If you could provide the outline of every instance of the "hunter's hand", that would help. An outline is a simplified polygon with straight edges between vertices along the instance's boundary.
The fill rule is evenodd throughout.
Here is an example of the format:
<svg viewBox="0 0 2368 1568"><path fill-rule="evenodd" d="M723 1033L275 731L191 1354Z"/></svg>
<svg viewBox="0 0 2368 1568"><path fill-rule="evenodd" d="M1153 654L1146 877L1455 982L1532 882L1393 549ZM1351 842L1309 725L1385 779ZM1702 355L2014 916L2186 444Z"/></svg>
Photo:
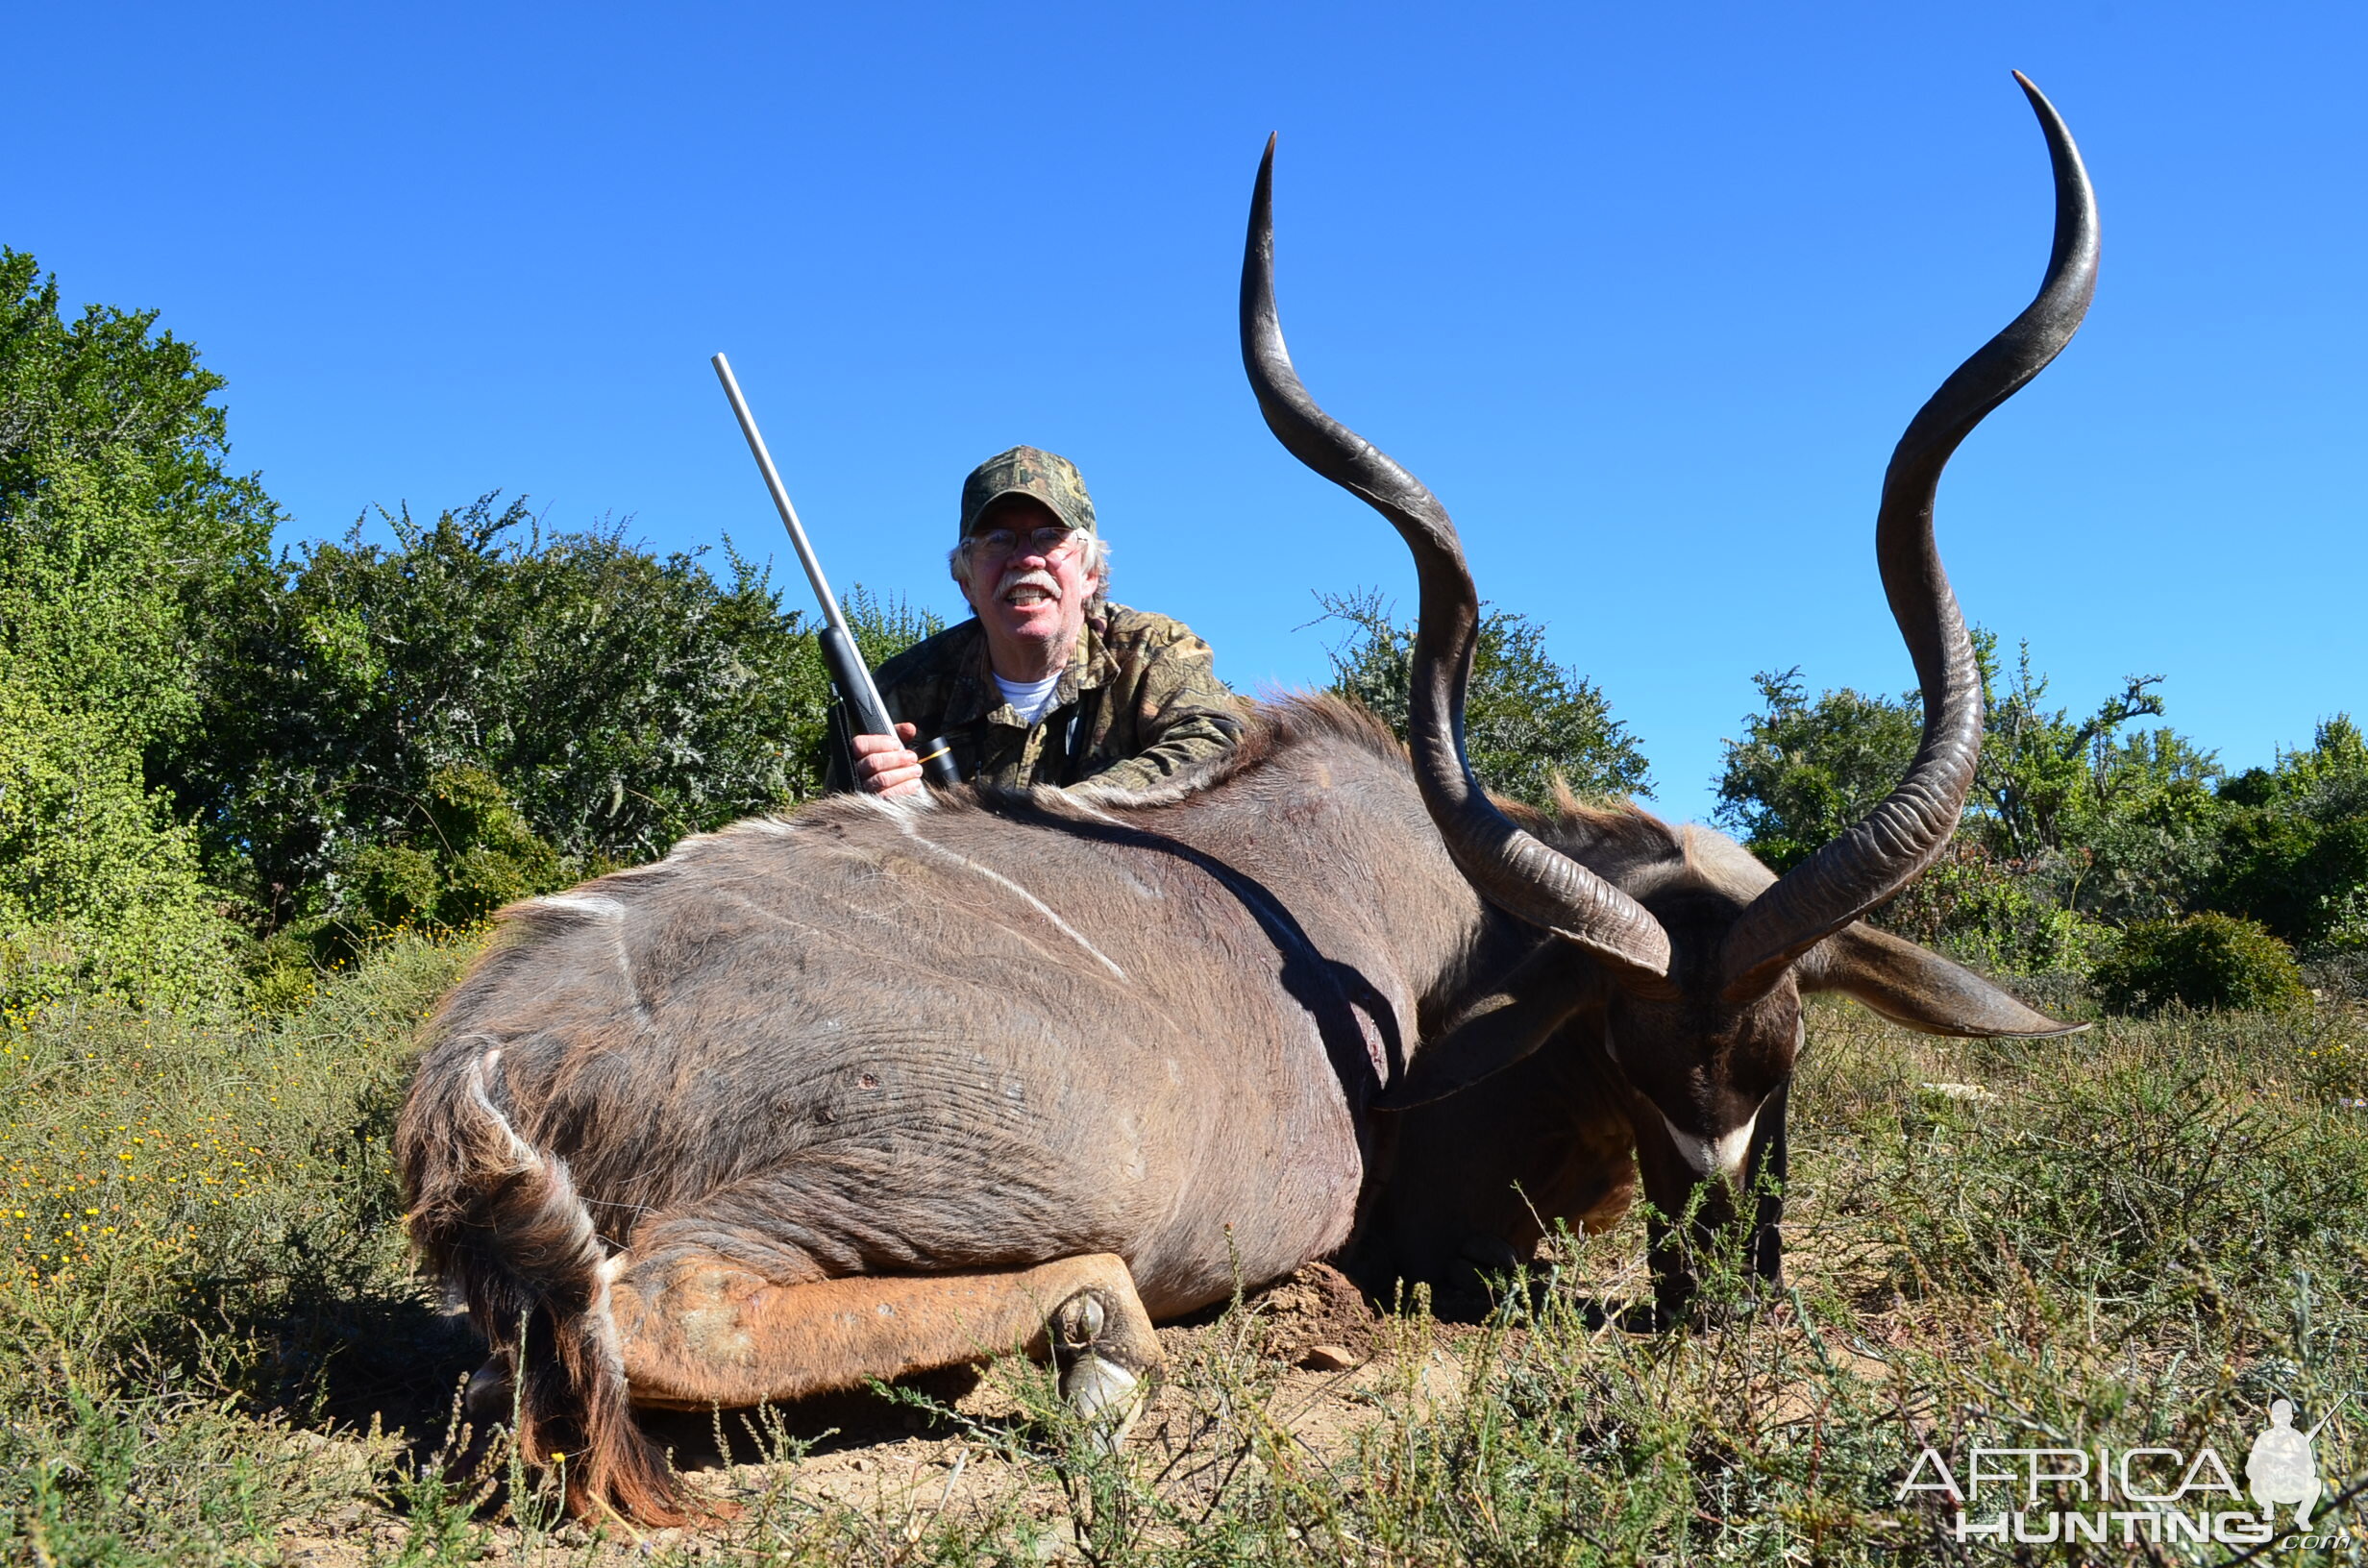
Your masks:
<svg viewBox="0 0 2368 1568"><path fill-rule="evenodd" d="M900 743L912 741L918 733L913 723L898 723L898 741L879 735L859 734L851 737L857 785L864 792L890 796L917 794L923 792L921 762L916 754Z"/></svg>

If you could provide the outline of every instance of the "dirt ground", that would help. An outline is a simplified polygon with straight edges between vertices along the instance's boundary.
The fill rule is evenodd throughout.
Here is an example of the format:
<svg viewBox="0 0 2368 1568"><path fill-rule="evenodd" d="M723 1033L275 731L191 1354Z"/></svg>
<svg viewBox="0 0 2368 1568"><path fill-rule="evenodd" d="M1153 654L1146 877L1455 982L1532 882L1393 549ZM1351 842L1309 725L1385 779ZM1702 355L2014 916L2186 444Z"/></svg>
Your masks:
<svg viewBox="0 0 2368 1568"><path fill-rule="evenodd" d="M1017 1502L1062 1529L1063 1502L1044 1463L1016 1458L1009 1445L979 1438L1019 1421L1024 1406L1010 1379L1029 1374L964 1369L906 1381L902 1395L862 1391L820 1397L766 1411L699 1416L645 1412L645 1423L703 1493L743 1505L819 1511L840 1505L916 1541L940 1517L976 1516ZM1449 1347L1468 1328L1432 1321L1426 1342L1409 1341L1402 1322L1377 1314L1352 1282L1326 1264L1315 1263L1245 1300L1245 1311L1229 1317L1218 1311L1158 1330L1170 1373L1151 1393L1128 1441L1172 1496L1222 1483L1213 1467L1239 1460L1239 1446L1206 1443L1215 1409L1234 1393L1248 1394L1301 1451L1322 1461L1349 1450L1385 1390L1452 1400L1460 1387L1460 1364ZM356 1507L284 1533L284 1561L338 1568L398 1554L412 1527L390 1511ZM532 1538L497 1524L499 1561L585 1561L592 1537L578 1526L564 1525ZM699 1532L619 1531L618 1553L639 1557L654 1548L701 1549ZM321 1465L367 1464L369 1440L327 1438L307 1433L294 1439L316 1447ZM918 1407L916 1397L950 1414Z"/></svg>
<svg viewBox="0 0 2368 1568"><path fill-rule="evenodd" d="M1171 1372L1149 1398L1129 1438L1130 1447L1162 1461L1189 1461L1211 1391L1210 1364L1222 1360L1263 1384L1269 1416L1318 1454L1337 1452L1370 1416L1373 1394L1383 1381L1402 1374L1385 1324L1351 1282L1327 1264L1314 1263L1246 1301L1246 1311L1228 1325L1216 1313L1157 1330ZM779 1411L779 1431L812 1444L796 1463L799 1488L884 1517L983 1501L1027 1482L1004 1460L921 1410L865 1392L809 1400ZM710 1418L680 1418L680 1427L652 1427L678 1446L678 1460L697 1468L726 1495L750 1495L777 1479L760 1457L717 1454ZM912 1381L908 1386L984 1425L1008 1421L1021 1414L1021 1404L997 1377L965 1370ZM1425 1386L1444 1388L1455 1364L1443 1348L1431 1347Z"/></svg>

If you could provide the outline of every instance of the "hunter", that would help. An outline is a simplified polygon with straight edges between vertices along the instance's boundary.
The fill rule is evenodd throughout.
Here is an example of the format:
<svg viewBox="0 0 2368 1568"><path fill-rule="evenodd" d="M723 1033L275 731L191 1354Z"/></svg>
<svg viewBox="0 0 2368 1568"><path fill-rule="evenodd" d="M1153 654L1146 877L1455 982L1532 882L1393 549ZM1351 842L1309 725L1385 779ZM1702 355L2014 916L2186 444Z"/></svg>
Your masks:
<svg viewBox="0 0 2368 1568"><path fill-rule="evenodd" d="M962 777L1005 787L1094 783L1126 790L1151 786L1233 747L1243 729L1233 695L1215 675L1211 648L1178 622L1107 600L1108 547L1098 531L1095 509L1076 467L1058 455L1022 445L985 461L967 478L962 492L960 531L949 566L975 615L890 658L876 671L876 684L901 737L851 735L846 753L834 749L830 788L849 788L844 758L851 752L855 787L887 796L922 790L921 760L905 743L924 735L944 740Z"/></svg>

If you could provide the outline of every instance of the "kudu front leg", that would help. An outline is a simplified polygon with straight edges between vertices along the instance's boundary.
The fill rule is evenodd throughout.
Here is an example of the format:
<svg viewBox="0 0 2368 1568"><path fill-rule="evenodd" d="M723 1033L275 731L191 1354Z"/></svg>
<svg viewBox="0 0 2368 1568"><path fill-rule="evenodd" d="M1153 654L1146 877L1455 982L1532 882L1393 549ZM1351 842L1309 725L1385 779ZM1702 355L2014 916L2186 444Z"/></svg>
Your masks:
<svg viewBox="0 0 2368 1568"><path fill-rule="evenodd" d="M1751 1275L1771 1294L1782 1286L1782 1230L1786 1188L1788 1181L1788 1146L1786 1111L1788 1084L1780 1085L1763 1106L1744 1175L1755 1212L1746 1245Z"/></svg>
<svg viewBox="0 0 2368 1568"><path fill-rule="evenodd" d="M1094 1425L1098 1440L1114 1452L1122 1444L1163 1357L1125 1262L1112 1254L1085 1255L1020 1270L917 1276L850 1276L781 1286L722 1257L672 1251L645 1268L620 1254L610 1293L631 1400L642 1407L699 1409L788 1401L1023 1350L1053 1360L1063 1400Z"/></svg>

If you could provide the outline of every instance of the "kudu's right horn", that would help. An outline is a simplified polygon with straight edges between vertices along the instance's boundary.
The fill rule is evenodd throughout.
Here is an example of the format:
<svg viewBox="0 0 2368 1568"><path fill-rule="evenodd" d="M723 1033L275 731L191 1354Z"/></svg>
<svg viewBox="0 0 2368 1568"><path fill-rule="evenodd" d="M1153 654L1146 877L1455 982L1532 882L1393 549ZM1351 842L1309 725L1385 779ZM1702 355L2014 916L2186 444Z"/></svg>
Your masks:
<svg viewBox="0 0 2368 1568"><path fill-rule="evenodd" d="M1876 551L1887 595L1917 671L1925 711L1921 743L1906 777L1867 817L1763 892L1730 931L1720 956L1725 996L1738 1002L1758 994L1805 951L1899 890L1940 854L1954 834L1973 781L1983 735L1982 691L1974 651L1933 538L1933 513L1937 483L1948 458L1981 420L2047 366L2080 327L2093 293L2100 252L2095 199L2077 149L2056 110L2027 78L2015 72L2046 135L2053 170L2057 211L2052 254L2038 294L2024 311L1948 378L1911 422L1887 469L1877 525Z"/></svg>
<svg viewBox="0 0 2368 1568"><path fill-rule="evenodd" d="M1626 894L1518 827L1492 804L1469 768L1463 741L1464 703L1477 641L1478 600L1454 527L1443 506L1421 482L1374 447L1325 414L1301 383L1285 347L1274 303L1270 195L1274 139L1270 137L1257 177L1242 274L1240 316L1244 364L1267 423L1283 445L1308 467L1365 501L1392 523L1415 555L1420 599L1413 660L1408 737L1420 795L1457 867L1482 894L1508 911L1568 939L1629 979L1665 977L1670 956L1667 937L1654 918Z"/></svg>

